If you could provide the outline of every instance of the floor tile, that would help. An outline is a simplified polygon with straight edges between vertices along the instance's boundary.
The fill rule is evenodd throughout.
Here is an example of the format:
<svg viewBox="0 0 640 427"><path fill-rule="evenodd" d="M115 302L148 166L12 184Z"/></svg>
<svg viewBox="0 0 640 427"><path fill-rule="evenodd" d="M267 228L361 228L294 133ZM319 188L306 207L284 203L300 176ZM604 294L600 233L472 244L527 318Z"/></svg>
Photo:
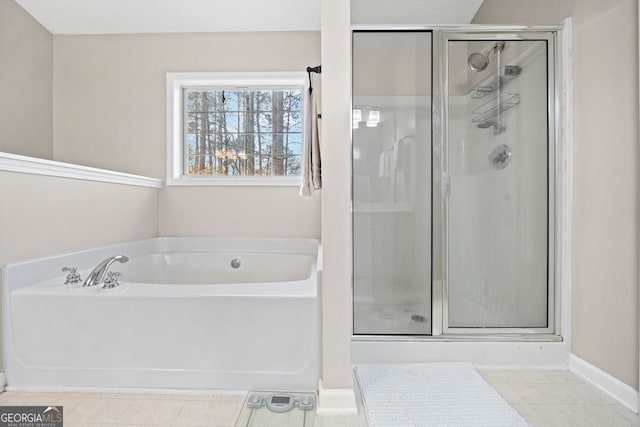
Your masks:
<svg viewBox="0 0 640 427"><path fill-rule="evenodd" d="M366 416L357 384L356 392L359 414L346 416L322 416L312 412L304 413L296 409L287 414L276 414L264 408L253 412L256 418L248 419L249 410L243 405L246 395L189 395L102 393L38 393L10 392L0 393L0 405L56 405L64 407L65 427L89 427L168 426L261 427L367 427ZM582 379L566 371L550 371L480 370L481 374L525 420L535 427L560 426L640 426L640 417Z"/></svg>
<svg viewBox="0 0 640 427"><path fill-rule="evenodd" d="M82 399L77 399L76 405L69 411L64 411L65 421L73 423L97 423L96 416L109 403L109 399L84 398Z"/></svg>
<svg viewBox="0 0 640 427"><path fill-rule="evenodd" d="M640 426L640 416L634 413L627 408L620 405L609 406L609 411L613 411L614 415L630 425L636 426Z"/></svg>
<svg viewBox="0 0 640 427"><path fill-rule="evenodd" d="M247 427L252 419L254 410L249 409L246 405L248 394L244 401L240 412L236 421L235 427Z"/></svg>
<svg viewBox="0 0 640 427"><path fill-rule="evenodd" d="M544 371L540 371L542 375L546 377L550 383L558 384L559 383L583 383L583 380L577 376L566 370L546 370Z"/></svg>
<svg viewBox="0 0 640 427"><path fill-rule="evenodd" d="M162 399L159 403L161 403L151 413L147 413L143 424L160 425L172 425L185 405L185 401L181 400Z"/></svg>
<svg viewBox="0 0 640 427"><path fill-rule="evenodd" d="M612 416L607 405L532 405L533 409L544 422L543 424L550 426L558 425L562 426L566 425L571 426L610 426L622 425L616 415Z"/></svg>
<svg viewBox="0 0 640 427"><path fill-rule="evenodd" d="M233 427L241 410L244 399L240 397L217 397L212 400L211 406L209 409L208 416L212 423L217 426L228 426Z"/></svg>
<svg viewBox="0 0 640 427"><path fill-rule="evenodd" d="M125 399L119 399L111 397L106 399L95 399L105 401L105 404L99 408L91 415L91 419L87 419L87 421L95 423L135 424L135 421L131 422L127 421L123 416L129 409L133 403L132 401ZM81 405L82 401L78 404Z"/></svg>
<svg viewBox="0 0 640 427"><path fill-rule="evenodd" d="M210 409L212 408L212 403L209 401L186 401L172 425L189 426L197 426L209 424Z"/></svg>
<svg viewBox="0 0 640 427"><path fill-rule="evenodd" d="M79 393L80 396L83 396L95 398L120 399L124 399L128 400L132 399L147 400L166 400L167 396L172 398L177 396L172 395L160 394L138 393L91 393L89 394Z"/></svg>
<svg viewBox="0 0 640 427"><path fill-rule="evenodd" d="M526 420L530 420L538 415L537 413L531 406L524 403L514 403L510 405Z"/></svg>
<svg viewBox="0 0 640 427"><path fill-rule="evenodd" d="M500 383L513 382L513 378L510 376L509 371L499 370L494 370L478 369L479 374L490 384Z"/></svg>
<svg viewBox="0 0 640 427"><path fill-rule="evenodd" d="M147 422L149 415L155 413L158 407L161 406L164 401L158 400L140 399L132 396L130 400L123 400L128 403L118 409L120 410L112 412L112 418L110 422L121 424L142 424ZM110 409L108 405L106 410Z"/></svg>
<svg viewBox="0 0 640 427"><path fill-rule="evenodd" d="M524 370L515 370L512 374L514 378L514 382L520 383L537 384L547 384L551 383L548 377L544 375L544 371Z"/></svg>
<svg viewBox="0 0 640 427"><path fill-rule="evenodd" d="M640 417L618 403L609 396L580 378L567 371L537 371L537 375L532 375L532 371L525 371L519 375L505 371L481 371L482 376L522 415L528 423L535 427L540 426L640 426ZM546 382L541 377L545 378Z"/></svg>
<svg viewBox="0 0 640 427"><path fill-rule="evenodd" d="M562 397L562 393L559 391L557 386L552 384L538 384L516 383L508 383L519 399L516 403L539 404L549 404L558 403L558 399ZM494 388L500 393L500 386Z"/></svg>
<svg viewBox="0 0 640 427"><path fill-rule="evenodd" d="M65 421L64 423L64 427L112 427L116 426L121 427L139 427L142 425L136 424L124 424L102 423L77 423L69 422L69 423ZM152 426L155 427L161 427L159 426Z"/></svg>
<svg viewBox="0 0 640 427"><path fill-rule="evenodd" d="M367 421L365 417L360 415L337 415L333 416L316 416L316 427L368 427Z"/></svg>
<svg viewBox="0 0 640 427"><path fill-rule="evenodd" d="M568 403L595 404L603 404L614 405L619 403L605 393L595 387L585 383L567 383L565 384L557 384L558 388L566 395L571 396L567 400Z"/></svg>
<svg viewBox="0 0 640 427"><path fill-rule="evenodd" d="M508 403L513 404L524 404L525 400L517 393L512 384L504 383L493 383L495 384L490 384Z"/></svg>

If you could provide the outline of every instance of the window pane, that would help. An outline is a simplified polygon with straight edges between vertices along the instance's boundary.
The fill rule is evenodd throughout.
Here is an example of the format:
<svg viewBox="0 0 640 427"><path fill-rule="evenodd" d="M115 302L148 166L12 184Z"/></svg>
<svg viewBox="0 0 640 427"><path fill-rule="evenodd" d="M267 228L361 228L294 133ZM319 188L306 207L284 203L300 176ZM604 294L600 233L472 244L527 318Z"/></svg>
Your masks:
<svg viewBox="0 0 640 427"><path fill-rule="evenodd" d="M271 175L271 155L259 152L255 152L254 155L255 175Z"/></svg>
<svg viewBox="0 0 640 427"><path fill-rule="evenodd" d="M194 134L188 134L186 135L185 136L185 154L187 155L191 155L195 154L196 146L196 135Z"/></svg>
<svg viewBox="0 0 640 427"><path fill-rule="evenodd" d="M273 138L273 135L269 133L270 134L258 134L258 147L255 148L260 154L265 155L271 155L271 150Z"/></svg>
<svg viewBox="0 0 640 427"><path fill-rule="evenodd" d="M287 126L285 127L285 131L292 132L302 132L302 123L301 119L300 114L297 114L297 118L293 113L288 113L290 120L286 122Z"/></svg>
<svg viewBox="0 0 640 427"><path fill-rule="evenodd" d="M248 175L301 175L299 156L302 152L302 91L298 89L274 90L259 89L254 90L190 89L185 89L183 93L185 114L184 135L185 175L221 175L225 176Z"/></svg>
<svg viewBox="0 0 640 427"><path fill-rule="evenodd" d="M209 155L192 155L187 157L187 166L189 170L189 175L213 175L213 167L215 160L213 156Z"/></svg>
<svg viewBox="0 0 640 427"><path fill-rule="evenodd" d="M259 102L259 108L257 108L261 111L268 111L272 110L272 91L264 90L260 90L262 91L257 91L257 94Z"/></svg>
<svg viewBox="0 0 640 427"><path fill-rule="evenodd" d="M295 156L286 156L285 173L286 176L297 176L301 175L302 171L302 156L297 155Z"/></svg>
<svg viewBox="0 0 640 427"><path fill-rule="evenodd" d="M258 121L256 129L259 132L271 132L273 127L272 118L272 112L260 112L258 115Z"/></svg>
<svg viewBox="0 0 640 427"><path fill-rule="evenodd" d="M242 123L241 116L236 112L228 112L225 114L226 120L226 131L230 132L234 132L236 133L240 131L245 131L242 127Z"/></svg>
<svg viewBox="0 0 640 427"><path fill-rule="evenodd" d="M287 136L287 140L289 151L288 149L287 154L302 154L302 142L303 138L301 133L288 133Z"/></svg>
<svg viewBox="0 0 640 427"><path fill-rule="evenodd" d="M225 98L224 103L227 111L240 111L244 109L244 91L224 91Z"/></svg>

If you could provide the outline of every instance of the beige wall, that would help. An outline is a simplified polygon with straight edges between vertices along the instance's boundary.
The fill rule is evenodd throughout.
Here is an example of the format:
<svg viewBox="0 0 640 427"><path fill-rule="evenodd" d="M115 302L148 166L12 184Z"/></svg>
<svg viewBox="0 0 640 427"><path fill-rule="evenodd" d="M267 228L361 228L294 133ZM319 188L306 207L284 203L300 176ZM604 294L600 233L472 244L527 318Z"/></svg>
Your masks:
<svg viewBox="0 0 640 427"><path fill-rule="evenodd" d="M0 151L52 160L53 149L53 36L13 0L0 0Z"/></svg>
<svg viewBox="0 0 640 427"><path fill-rule="evenodd" d="M290 238L319 238L320 196L315 196L309 200L299 197L299 187L236 187L165 187L160 196L160 236L257 237ZM193 209L196 202L198 209Z"/></svg>
<svg viewBox="0 0 640 427"><path fill-rule="evenodd" d="M167 72L228 71L304 71L307 66L320 64L320 41L318 32L267 32L259 33L156 34L150 35L55 36L54 82L55 92L55 131L54 158L58 160L166 179L166 99L165 78ZM201 187L197 188L171 187L162 191L160 207L160 235L175 235L196 236L320 237L320 198L303 199L295 187Z"/></svg>
<svg viewBox="0 0 640 427"><path fill-rule="evenodd" d="M0 172L0 237L0 266L10 262L147 238L156 237L158 229L158 190L150 188L10 172Z"/></svg>
<svg viewBox="0 0 640 427"><path fill-rule="evenodd" d="M9 172L0 172L0 266L13 262L123 242L156 237L158 229L158 189L148 188Z"/></svg>
<svg viewBox="0 0 640 427"><path fill-rule="evenodd" d="M638 390L638 246L637 242L638 194L637 142L638 138L638 13L636 0L581 1L563 0L486 0L472 22L486 24L558 24L564 17L573 16L574 34L573 78L574 90L574 177L573 224L572 352Z"/></svg>

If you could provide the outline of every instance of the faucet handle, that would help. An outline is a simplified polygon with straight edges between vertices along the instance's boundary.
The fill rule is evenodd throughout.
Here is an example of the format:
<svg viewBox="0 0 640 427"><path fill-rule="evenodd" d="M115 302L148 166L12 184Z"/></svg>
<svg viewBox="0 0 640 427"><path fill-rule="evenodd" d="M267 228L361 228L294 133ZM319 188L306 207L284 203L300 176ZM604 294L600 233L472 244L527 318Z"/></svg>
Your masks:
<svg viewBox="0 0 640 427"><path fill-rule="evenodd" d="M120 285L118 281L118 277L120 277L122 273L118 272L114 272L111 271L107 272L105 280L104 279L103 289L111 289L116 287Z"/></svg>
<svg viewBox="0 0 640 427"><path fill-rule="evenodd" d="M62 272L68 272L68 274L66 278L65 284L75 284L79 283L83 280L82 279L79 273L77 273L77 268L75 267L64 267L63 269L62 267Z"/></svg>

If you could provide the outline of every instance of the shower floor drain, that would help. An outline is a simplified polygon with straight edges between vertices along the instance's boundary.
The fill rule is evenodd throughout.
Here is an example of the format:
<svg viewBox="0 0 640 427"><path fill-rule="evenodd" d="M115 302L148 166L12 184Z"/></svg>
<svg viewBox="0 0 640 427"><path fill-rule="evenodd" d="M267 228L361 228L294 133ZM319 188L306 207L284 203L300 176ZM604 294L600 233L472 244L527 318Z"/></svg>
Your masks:
<svg viewBox="0 0 640 427"><path fill-rule="evenodd" d="M412 315L411 318L414 321L420 323L424 323L425 321L425 320L424 316L415 314L416 315Z"/></svg>

